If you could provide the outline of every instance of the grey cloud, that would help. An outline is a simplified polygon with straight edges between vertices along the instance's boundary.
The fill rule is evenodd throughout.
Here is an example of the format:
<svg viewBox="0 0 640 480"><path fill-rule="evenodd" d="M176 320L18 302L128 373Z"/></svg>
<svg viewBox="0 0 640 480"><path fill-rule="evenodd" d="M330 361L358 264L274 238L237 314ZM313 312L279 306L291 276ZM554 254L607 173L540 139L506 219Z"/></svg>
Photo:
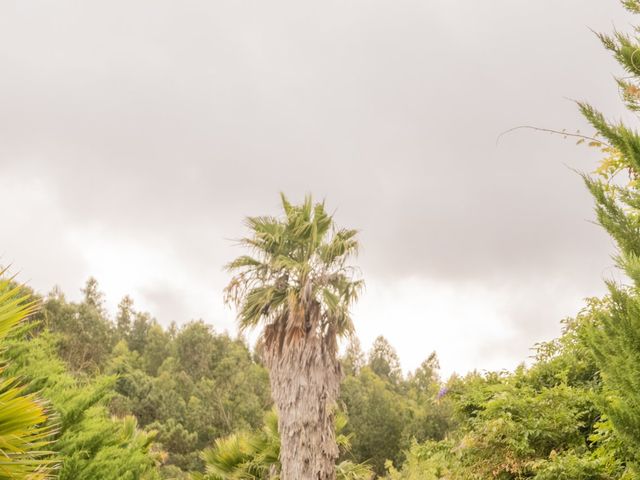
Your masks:
<svg viewBox="0 0 640 480"><path fill-rule="evenodd" d="M143 288L141 293L143 301L150 306L150 310L155 314L161 316L160 321L166 325L172 322L179 324L187 320L191 320L183 318L184 312L189 311L189 307L185 303L184 295L180 292L170 286L164 285L156 285L152 287Z"/></svg>
<svg viewBox="0 0 640 480"><path fill-rule="evenodd" d="M158 237L173 243L176 254L200 279L218 270L235 253L228 239L242 235L241 217L276 211L278 190L299 199L306 191L327 199L341 223L361 228L364 248L361 263L366 275L389 278L416 275L452 280L517 284L527 278L564 278L590 293L610 263L611 242L587 220L593 218L591 202L578 177L564 165L588 171L593 165L593 153L548 135L519 130L495 142L499 132L520 124L587 129L568 97L589 99L612 115L620 115L620 102L610 75L618 70L586 26L609 32L612 20L624 28L626 18L617 2L472 0L404 1L249 2L195 1L7 2L0 4L0 175L36 176L47 182L69 228L93 222L137 239ZM1 243L12 246L3 232ZM70 256L61 246L59 256Z"/></svg>

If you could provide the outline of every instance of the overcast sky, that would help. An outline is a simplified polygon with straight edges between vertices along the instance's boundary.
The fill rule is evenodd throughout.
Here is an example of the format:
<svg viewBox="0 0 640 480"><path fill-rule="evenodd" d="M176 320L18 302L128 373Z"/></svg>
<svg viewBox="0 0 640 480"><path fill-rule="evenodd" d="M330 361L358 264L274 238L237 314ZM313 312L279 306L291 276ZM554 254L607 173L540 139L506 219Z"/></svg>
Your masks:
<svg viewBox="0 0 640 480"><path fill-rule="evenodd" d="M628 30L631 19L616 0L330 0L319 1L155 0L68 1L0 0L0 201L3 208L0 236L0 263L11 263L22 279L44 293L57 284L74 300L88 275L97 277L112 309L126 292L164 324L200 318L234 334L234 313L223 305L221 292L229 277L221 267L240 252L230 239L243 235L243 216L278 212L278 191L300 201L307 192L326 201L338 224L360 229L363 248L358 261L368 288L353 314L364 349L381 333L397 348L405 371L415 367L436 349L444 372L512 368L530 355L533 343L559 335L561 318L577 313L585 297L603 293L603 279L613 275L612 241L593 223L593 203L574 170L593 170L595 153L560 137L521 129L495 142L501 131L523 124L590 132L571 99L586 99L615 119L624 115L613 78L620 70L590 31Z"/></svg>

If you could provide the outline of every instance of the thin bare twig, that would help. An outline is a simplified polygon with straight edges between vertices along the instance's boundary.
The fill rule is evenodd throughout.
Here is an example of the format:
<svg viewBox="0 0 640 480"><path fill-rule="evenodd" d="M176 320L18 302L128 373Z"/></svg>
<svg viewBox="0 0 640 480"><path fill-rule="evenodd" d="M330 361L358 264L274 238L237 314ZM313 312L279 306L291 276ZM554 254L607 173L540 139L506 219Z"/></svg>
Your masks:
<svg viewBox="0 0 640 480"><path fill-rule="evenodd" d="M527 125L521 125L509 129L499 134L496 140L496 146L497 146L501 138L505 135L514 131L522 129L529 129L537 131L551 133L561 135L565 137L572 137L593 141L608 147L612 146L600 139L593 137L577 133L573 133L546 128L538 127Z"/></svg>

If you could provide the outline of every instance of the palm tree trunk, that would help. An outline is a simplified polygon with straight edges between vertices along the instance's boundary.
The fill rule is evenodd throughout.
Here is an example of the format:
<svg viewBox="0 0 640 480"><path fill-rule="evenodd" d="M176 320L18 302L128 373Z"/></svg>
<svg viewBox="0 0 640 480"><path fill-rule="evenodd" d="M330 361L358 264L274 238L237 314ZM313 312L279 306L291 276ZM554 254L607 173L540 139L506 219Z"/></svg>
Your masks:
<svg viewBox="0 0 640 480"><path fill-rule="evenodd" d="M336 444L333 418L341 377L341 368L334 351L328 351L319 334L312 330L296 340L288 342L279 349L277 354L266 355L269 368L272 394L279 416L279 430L281 441L280 457L281 465L281 480L335 480L335 463L338 457L338 448Z"/></svg>

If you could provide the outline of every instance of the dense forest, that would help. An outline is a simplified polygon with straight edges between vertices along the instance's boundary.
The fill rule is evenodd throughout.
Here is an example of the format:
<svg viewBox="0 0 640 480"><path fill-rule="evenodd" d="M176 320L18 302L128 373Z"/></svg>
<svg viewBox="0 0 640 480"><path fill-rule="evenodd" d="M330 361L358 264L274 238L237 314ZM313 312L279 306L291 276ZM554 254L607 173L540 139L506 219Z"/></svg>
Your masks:
<svg viewBox="0 0 640 480"><path fill-rule="evenodd" d="M17 378L44 400L52 427L50 448L60 479L190 479L268 478L268 462L278 462L277 429L274 425L267 370L242 338L233 338L200 321L164 328L147 313L137 311L130 297L125 297L112 317L107 314L97 282L90 278L83 289L84 297L80 303L68 302L59 290L42 297L21 286L21 295L37 301L42 307L5 340L6 377ZM591 348L594 337L593 322L606 322L621 298L590 299L587 307L575 318L564 320L564 333L559 339L536 346L535 364L509 372L476 372L443 380L439 377L437 354L430 353L418 370L404 376L395 350L382 336L377 339L369 352L364 353L354 338L340 358L344 371L339 406L340 442L343 446L340 461L347 473L341 478L368 479L374 474L391 479L483 478L588 479L634 478L637 451L627 439L636 437L631 423L628 432L614 428L615 422L638 421L632 410L607 410L606 401L613 392L605 388L597 359L607 346L620 354L610 354L606 363L629 362L628 373L637 378L636 358L627 354L637 338L637 330L628 332L625 351L607 341L597 350ZM256 461L265 463L264 476L253 469ZM624 390L633 397L618 400L633 402L638 390ZM614 290L615 296L632 293Z"/></svg>
<svg viewBox="0 0 640 480"><path fill-rule="evenodd" d="M260 343L252 350L242 337L233 338L200 321L162 327L149 313L138 311L130 297L123 298L112 316L106 311L97 280L90 278L82 290L83 300L71 303L57 288L44 297L5 278L0 313L22 306L25 322L0 329L4 336L5 377L21 381L21 395L35 393L42 402L37 425L38 466L64 479L207 479L276 478L280 447L276 414L271 400L268 371L263 364ZM335 425L340 453L336 470L339 478L442 479L492 478L507 479L596 479L637 478L637 382L639 300L635 288L610 285L610 296L588 300L586 307L574 318L564 320L564 334L558 339L535 346L535 363L512 372L473 372L463 377L439 378L437 353L428 353L419 369L404 376L395 350L384 337L379 337L365 354L354 335L339 358L343 375ZM598 206L601 223L611 222L621 240L634 240L623 227L622 211ZM630 276L636 272L638 258L629 251L619 258ZM591 189L604 195L604 182L586 179ZM7 380L6 389L10 391L16 380Z"/></svg>
<svg viewBox="0 0 640 480"><path fill-rule="evenodd" d="M151 313L138 310L131 296L122 298L116 312L108 312L97 279L88 278L79 302L69 301L60 288L43 295L17 282L5 268L0 283L0 338L3 364L0 394L0 479L187 480L286 479L284 463L297 460L290 450L301 428L286 388L293 388L286 374L296 368L317 369L318 393L310 375L303 386L335 406L335 411L320 411L319 418L331 422L324 445L310 445L332 462L329 478L364 480L381 477L390 480L470 479L603 480L640 478L640 153L640 135L623 124L610 122L589 104L577 104L596 132L594 137L573 136L603 154L598 170L582 178L595 200L596 219L618 246L615 260L627 284L607 281L608 295L588 299L576 316L562 320L563 332L559 338L535 345L533 361L512 371L477 372L440 378L437 352L425 352L422 366L408 374L402 372L396 350L384 337L378 337L369 351L364 353L352 328L348 307L356 299L361 280L347 276L346 258L357 251L356 230L334 229L332 217L310 198L297 207L282 196L283 216L247 218L250 236L240 242L258 252L260 257L241 256L228 266L235 274L226 293L237 306L240 328L263 327L263 335L256 345L199 320L160 325ZM632 112L640 111L639 39L618 33L599 37L629 75L618 80L622 98ZM314 353L302 367L291 361L294 354ZM624 0L624 7L640 14L640 0ZM305 404L313 414L317 405Z"/></svg>
<svg viewBox="0 0 640 480"><path fill-rule="evenodd" d="M8 362L7 374L21 378L50 403L54 423L59 425L54 451L64 459L59 478L126 478L125 471L137 479L143 473L160 478L190 478L186 473L206 470L206 456L201 452L215 445L215 441L236 433L250 434L261 431L272 410L267 370L242 338L233 338L200 321L164 328L147 313L137 311L131 299L125 296L113 318L108 315L96 280L89 278L83 290L84 299L79 303L68 302L60 291L54 291L42 298L30 291L24 292L42 306L30 319L28 325L9 339L5 352ZM406 379L402 374L396 353L386 340L380 336L367 356L361 351L356 340L350 344L342 358L345 374L340 402L346 423L341 429L350 446L345 448L341 460L366 464L382 475L387 459L399 465L412 441L439 440L452 428L451 405L442 395L444 386L437 374L438 365L435 354L429 355L420 369Z"/></svg>
<svg viewBox="0 0 640 480"><path fill-rule="evenodd" d="M242 337L231 337L200 321L162 327L149 313L137 311L131 297L123 298L113 316L108 314L96 279L90 278L82 290L84 299L78 303L68 301L59 289L44 296L4 279L1 313L22 306L27 320L3 329L5 392L8 396L19 380L21 396L43 400L36 432L39 467L55 473L60 479L203 479L272 478L270 467L278 463L279 442L267 371L261 359L259 344L253 351ZM375 475L392 479L480 478L593 479L636 478L638 427L638 327L640 301L635 287L610 286L610 296L590 299L582 312L564 322L564 333L559 339L536 346L535 363L512 372L473 372L463 377L439 378L437 353L426 354L422 366L408 375L403 375L396 352L386 339L380 336L366 354L354 336L340 357L343 373L336 426L340 448L339 478L367 479ZM598 211L602 223L610 226L624 248L634 248L637 237L628 236L627 213L613 208L601 183L587 179L589 187L601 195ZM629 249L618 258L630 278L637 278L638 257Z"/></svg>

